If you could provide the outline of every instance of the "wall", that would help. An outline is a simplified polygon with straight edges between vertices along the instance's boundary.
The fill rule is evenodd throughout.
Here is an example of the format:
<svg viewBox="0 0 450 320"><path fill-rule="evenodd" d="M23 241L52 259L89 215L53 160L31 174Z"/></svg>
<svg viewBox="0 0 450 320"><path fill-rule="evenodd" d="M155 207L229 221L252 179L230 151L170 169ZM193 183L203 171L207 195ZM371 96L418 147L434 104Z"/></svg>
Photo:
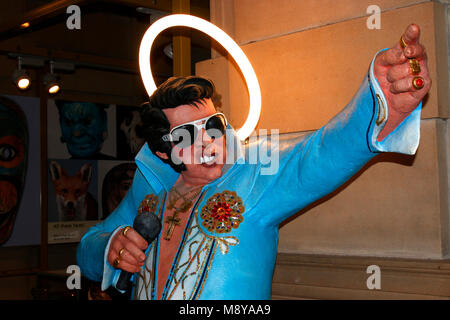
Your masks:
<svg viewBox="0 0 450 320"><path fill-rule="evenodd" d="M306 255L318 263L320 256L334 257L353 256L360 267L366 265L365 257L378 257L419 261L430 259L446 264L450 255L449 190L449 126L448 1L386 0L382 1L280 0L211 0L211 20L230 34L240 45L251 61L260 82L262 93L262 112L258 127L267 129L278 128L282 132L317 130L342 109L359 87L377 50L395 45L410 22L421 25L421 42L426 46L433 86L425 100L422 114L420 146L415 156L392 154L379 155L369 163L351 180L330 195L306 208L284 223L280 229L279 252L289 256L298 270L304 270L302 256ZM213 49L213 59L197 64L197 74L213 78L222 96L223 109L235 127L242 125L247 115L248 98L244 81L233 63L220 48ZM278 263L273 284L286 283L295 286L301 283L293 273L289 273L285 263ZM375 3L381 8L381 29L368 30L366 23L367 19L366 8ZM275 296L302 297L303 292L296 289L285 294L276 288ZM440 290L432 295L450 296L449 290ZM334 297L323 293L313 297ZM449 284L447 272L443 276ZM316 271L323 277L330 276Z"/></svg>

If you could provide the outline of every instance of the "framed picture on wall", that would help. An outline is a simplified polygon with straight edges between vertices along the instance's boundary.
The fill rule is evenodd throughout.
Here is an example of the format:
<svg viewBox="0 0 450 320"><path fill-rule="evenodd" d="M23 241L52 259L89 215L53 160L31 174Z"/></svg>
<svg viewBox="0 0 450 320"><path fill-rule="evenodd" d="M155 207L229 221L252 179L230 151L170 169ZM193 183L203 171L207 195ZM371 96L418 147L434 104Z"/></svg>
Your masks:
<svg viewBox="0 0 450 320"><path fill-rule="evenodd" d="M48 164L49 171L48 176L48 243L74 242L78 242L89 227L100 221L98 206L97 177L97 160L49 159Z"/></svg>

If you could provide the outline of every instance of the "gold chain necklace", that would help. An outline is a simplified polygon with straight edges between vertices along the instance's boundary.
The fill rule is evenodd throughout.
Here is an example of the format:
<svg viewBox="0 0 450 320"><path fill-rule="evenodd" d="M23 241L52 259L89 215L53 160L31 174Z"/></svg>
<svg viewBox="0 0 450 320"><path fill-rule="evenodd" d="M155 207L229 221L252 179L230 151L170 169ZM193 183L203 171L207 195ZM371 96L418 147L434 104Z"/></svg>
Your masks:
<svg viewBox="0 0 450 320"><path fill-rule="evenodd" d="M192 206L192 202L199 194L202 188L202 186L190 190L182 194L178 190L175 186L169 191L169 202L167 207L168 211L174 209L173 215L166 217L165 221L168 225L168 229L164 238L166 240L170 240L174 230L175 226L180 225L180 218L178 218L178 215L187 211ZM174 205L181 199L184 200L182 205L178 207ZM187 198L187 194L188 195L193 192L195 193ZM172 194L176 193L176 195ZM174 193L171 192L174 191Z"/></svg>

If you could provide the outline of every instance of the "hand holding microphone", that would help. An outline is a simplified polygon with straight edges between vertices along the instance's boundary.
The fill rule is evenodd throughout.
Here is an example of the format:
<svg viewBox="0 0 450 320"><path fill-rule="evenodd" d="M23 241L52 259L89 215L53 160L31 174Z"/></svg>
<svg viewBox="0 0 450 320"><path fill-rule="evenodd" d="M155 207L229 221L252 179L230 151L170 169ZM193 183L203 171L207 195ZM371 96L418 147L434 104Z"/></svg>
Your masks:
<svg viewBox="0 0 450 320"><path fill-rule="evenodd" d="M107 257L108 262L116 268L124 270L121 275L116 286L118 289L125 290L128 286L129 280L132 274L139 271L145 262L145 251L150 243L154 240L161 230L161 221L157 216L150 212L145 212L137 215L134 221L133 228L129 227L125 227L115 235L111 242L110 248Z"/></svg>

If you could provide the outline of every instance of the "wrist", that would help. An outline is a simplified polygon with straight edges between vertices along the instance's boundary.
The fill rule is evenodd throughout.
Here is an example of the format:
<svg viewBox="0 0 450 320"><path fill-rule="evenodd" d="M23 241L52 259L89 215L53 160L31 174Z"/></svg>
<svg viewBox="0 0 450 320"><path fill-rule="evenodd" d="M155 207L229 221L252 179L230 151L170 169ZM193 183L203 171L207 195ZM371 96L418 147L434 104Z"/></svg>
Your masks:
<svg viewBox="0 0 450 320"><path fill-rule="evenodd" d="M381 141L387 136L406 118L407 118L410 113L411 112L401 112L391 107L387 107L389 108L389 115L385 125L383 128L380 132L377 138L377 141Z"/></svg>

